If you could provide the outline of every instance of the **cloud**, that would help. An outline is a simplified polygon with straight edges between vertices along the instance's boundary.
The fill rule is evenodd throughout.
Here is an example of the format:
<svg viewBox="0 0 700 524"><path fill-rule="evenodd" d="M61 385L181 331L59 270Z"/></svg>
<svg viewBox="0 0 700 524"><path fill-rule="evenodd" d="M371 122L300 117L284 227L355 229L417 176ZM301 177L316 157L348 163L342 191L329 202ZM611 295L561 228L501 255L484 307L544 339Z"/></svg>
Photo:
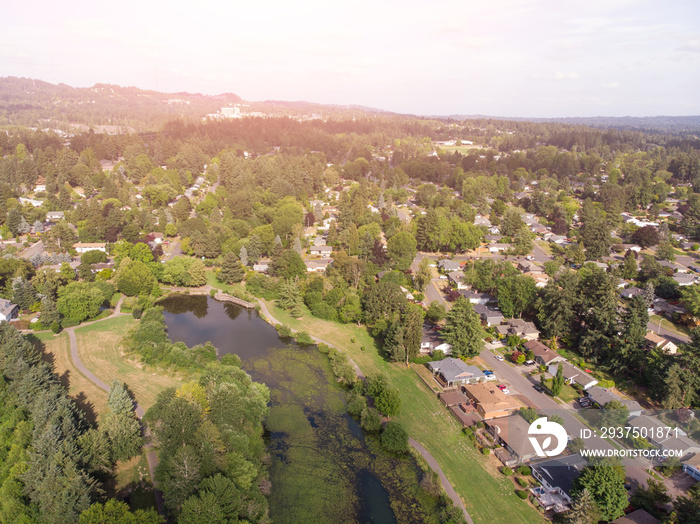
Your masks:
<svg viewBox="0 0 700 524"><path fill-rule="evenodd" d="M700 40L696 39L687 40L687 41L676 49L678 51L700 53Z"/></svg>
<svg viewBox="0 0 700 524"><path fill-rule="evenodd" d="M612 83L602 84L601 83L601 87L607 89L615 89L619 87L619 83L617 82L610 82Z"/></svg>
<svg viewBox="0 0 700 524"><path fill-rule="evenodd" d="M577 80L581 77L580 76L577 72L556 72L554 76L555 81L556 80Z"/></svg>

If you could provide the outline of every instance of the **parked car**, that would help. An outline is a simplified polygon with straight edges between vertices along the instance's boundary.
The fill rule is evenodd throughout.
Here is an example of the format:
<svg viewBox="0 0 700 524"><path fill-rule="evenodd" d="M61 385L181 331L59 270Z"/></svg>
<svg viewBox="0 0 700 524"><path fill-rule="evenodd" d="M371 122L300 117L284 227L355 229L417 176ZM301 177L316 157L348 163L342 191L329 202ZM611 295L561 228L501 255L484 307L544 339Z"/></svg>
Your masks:
<svg viewBox="0 0 700 524"><path fill-rule="evenodd" d="M584 408L589 407L592 405L592 401L587 397L582 397L578 399L579 406L584 407Z"/></svg>
<svg viewBox="0 0 700 524"><path fill-rule="evenodd" d="M542 393L544 393L544 389L541 385L537 384L533 386L536 391Z"/></svg>
<svg viewBox="0 0 700 524"><path fill-rule="evenodd" d="M495 356L496 360L500 361L504 361L504 357L500 355L497 355Z"/></svg>
<svg viewBox="0 0 700 524"><path fill-rule="evenodd" d="M504 385L502 384L498 384L500 385L496 385L498 386L496 387L502 391L503 391L508 388Z"/></svg>
<svg viewBox="0 0 700 524"><path fill-rule="evenodd" d="M505 389L503 389L502 392L507 395L511 393L510 392L507 388Z"/></svg>
<svg viewBox="0 0 700 524"><path fill-rule="evenodd" d="M530 255L529 255L525 257L527 261L528 260L530 261L533 260L534 260L534 256Z"/></svg>
<svg viewBox="0 0 700 524"><path fill-rule="evenodd" d="M494 374L493 371L489 370L483 370L483 374L487 376L493 375Z"/></svg>
<svg viewBox="0 0 700 524"><path fill-rule="evenodd" d="M524 365L531 366L529 365L534 365L535 363L535 361L533 360L528 360L524 362Z"/></svg>

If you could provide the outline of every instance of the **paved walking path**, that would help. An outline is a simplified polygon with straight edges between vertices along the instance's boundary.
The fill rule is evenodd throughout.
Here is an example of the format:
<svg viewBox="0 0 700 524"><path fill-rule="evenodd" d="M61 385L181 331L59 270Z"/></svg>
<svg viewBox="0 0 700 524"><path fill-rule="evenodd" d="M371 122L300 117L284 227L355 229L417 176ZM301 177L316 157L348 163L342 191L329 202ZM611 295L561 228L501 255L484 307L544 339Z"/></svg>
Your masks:
<svg viewBox="0 0 700 524"><path fill-rule="evenodd" d="M93 374L82 362L79 355L75 327L71 327L65 330L68 334L70 343L71 357L74 366L89 380L97 386L109 394L110 386ZM161 515L165 515L162 493L156 488L155 473L155 469L158 464L158 459L151 443L148 443L145 447L147 450L147 459L149 467L149 472L154 490L158 511ZM82 327L120 316L128 315L125 313L121 313L121 306L124 299L122 294L112 314L102 319L82 324L76 327ZM145 411L140 404L135 403L135 412L139 419L143 418ZM150 429L144 425L144 435L146 438L150 437Z"/></svg>
<svg viewBox="0 0 700 524"><path fill-rule="evenodd" d="M456 507L461 509L467 522L473 524L472 520L466 509L465 505L459 496L455 491L439 465L432 455L420 443L409 437L409 443L427 462L431 468L438 474L443 488L447 494L453 501Z"/></svg>

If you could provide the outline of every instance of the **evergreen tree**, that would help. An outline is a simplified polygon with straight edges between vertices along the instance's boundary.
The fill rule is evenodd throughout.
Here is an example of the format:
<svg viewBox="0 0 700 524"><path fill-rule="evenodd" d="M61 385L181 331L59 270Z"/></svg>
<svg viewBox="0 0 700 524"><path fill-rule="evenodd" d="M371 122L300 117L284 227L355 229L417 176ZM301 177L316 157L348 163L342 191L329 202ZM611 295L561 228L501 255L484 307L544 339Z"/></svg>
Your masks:
<svg viewBox="0 0 700 524"><path fill-rule="evenodd" d="M572 502L570 511L565 514L565 524L594 524L598 522L598 511L594 501L590 493L587 489L583 489L574 499Z"/></svg>
<svg viewBox="0 0 700 524"><path fill-rule="evenodd" d="M622 278L629 279L633 280L637 278L638 274L638 269L636 261L634 254L631 250L628 250L624 258L622 270Z"/></svg>
<svg viewBox="0 0 700 524"><path fill-rule="evenodd" d="M239 254L239 258L243 266L248 266L248 255L247 250L245 246L241 246Z"/></svg>
<svg viewBox="0 0 700 524"><path fill-rule="evenodd" d="M406 361L406 350L404 344L404 331L402 323L398 320L391 323L384 332L383 343L383 349L391 361L398 362Z"/></svg>
<svg viewBox="0 0 700 524"><path fill-rule="evenodd" d="M420 346L422 338L423 314L423 309L420 305L409 304L405 311L403 325L404 323L404 330L403 337L407 360L417 357L420 352Z"/></svg>
<svg viewBox="0 0 700 524"><path fill-rule="evenodd" d="M260 239L257 235L253 234L250 238L247 247L247 255L248 261L252 264L256 264L262 256L262 251L263 247Z"/></svg>
<svg viewBox="0 0 700 524"><path fill-rule="evenodd" d="M278 306L290 311L291 315L296 317L300 316L302 311L302 297L298 286L296 282L290 279L285 279L279 287L277 302Z"/></svg>
<svg viewBox="0 0 700 524"><path fill-rule="evenodd" d="M470 302L463 297L459 297L447 315L447 323L445 327L442 331L442 336L445 341L453 346L452 351L454 355L461 356L474 357L480 353L483 348L485 334L481 326L481 322L479 317L475 312Z"/></svg>
<svg viewBox="0 0 700 524"><path fill-rule="evenodd" d="M563 365L560 363L558 367L557 374L552 380L551 391L553 396L558 396L561 392L563 388L565 380L563 376Z"/></svg>
<svg viewBox="0 0 700 524"><path fill-rule="evenodd" d="M245 271L243 267L236 256L232 251L226 254L222 263L221 269L217 275L217 280L224 283L237 283L242 281L245 276Z"/></svg>
<svg viewBox="0 0 700 524"><path fill-rule="evenodd" d="M293 246L293 250L299 254L301 256L303 251L301 242L298 236L294 239Z"/></svg>

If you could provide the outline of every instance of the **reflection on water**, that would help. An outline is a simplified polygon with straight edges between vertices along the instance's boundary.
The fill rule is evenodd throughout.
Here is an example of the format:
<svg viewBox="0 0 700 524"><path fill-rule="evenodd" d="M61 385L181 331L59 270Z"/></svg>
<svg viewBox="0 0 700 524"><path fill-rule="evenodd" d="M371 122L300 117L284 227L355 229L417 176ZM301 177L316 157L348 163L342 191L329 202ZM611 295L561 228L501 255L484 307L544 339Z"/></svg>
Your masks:
<svg viewBox="0 0 700 524"><path fill-rule="evenodd" d="M219 354L236 353L242 360L244 369L257 381L264 382L271 390L271 409L265 424L267 428L266 439L271 457L270 472L273 488L269 500L271 517L275 523L320 522L365 522L391 524L396 522L392 504L402 509L401 522L422 522L432 520L422 513L412 493L407 493L396 474L396 470L416 467L369 448L359 424L346 414L345 395L333 378L327 358L313 347L301 348L291 341L281 341L274 328L262 320L256 311L243 309L230 303L220 303L208 296L191 296L183 295L162 300L169 337L174 341L183 341L189 346L211 341L219 350Z"/></svg>

